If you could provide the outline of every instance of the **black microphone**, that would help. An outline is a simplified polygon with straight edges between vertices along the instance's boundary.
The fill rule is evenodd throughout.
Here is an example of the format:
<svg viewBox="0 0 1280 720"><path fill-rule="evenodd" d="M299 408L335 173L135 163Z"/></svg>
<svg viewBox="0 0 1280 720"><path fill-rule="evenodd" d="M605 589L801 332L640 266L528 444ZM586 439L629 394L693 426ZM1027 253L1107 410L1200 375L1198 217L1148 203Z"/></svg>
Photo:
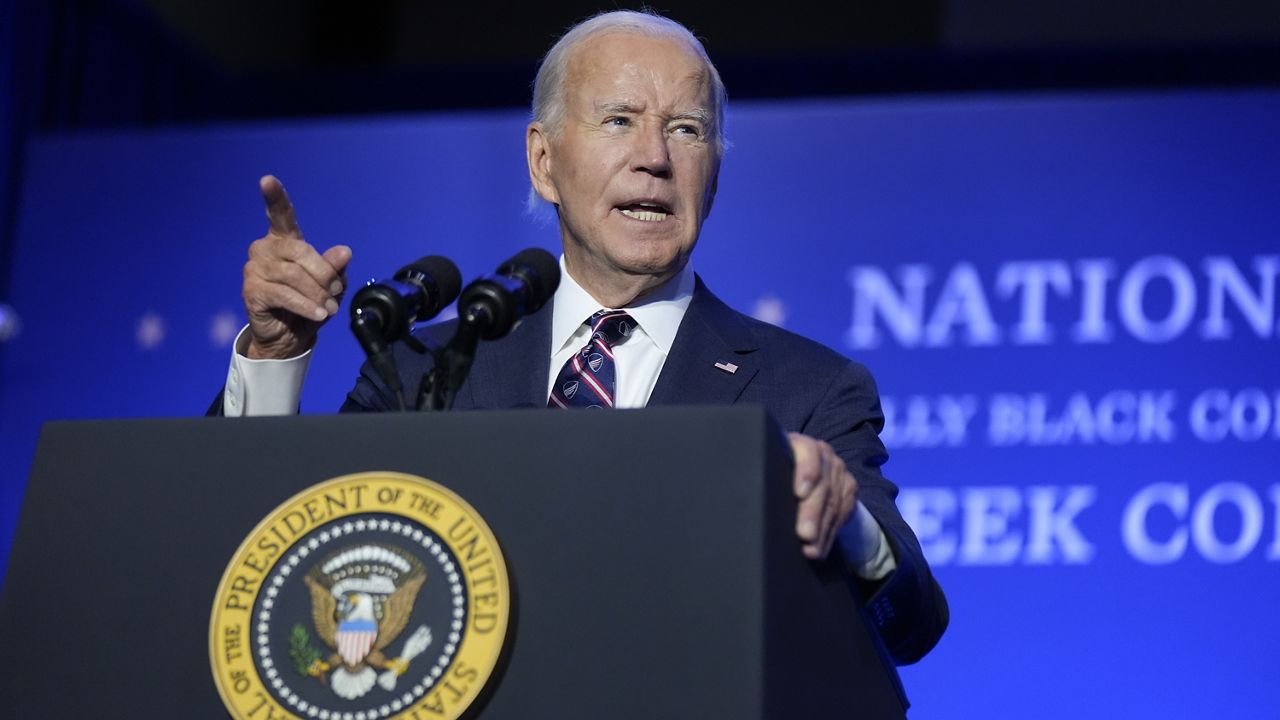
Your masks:
<svg viewBox="0 0 1280 720"><path fill-rule="evenodd" d="M482 339L493 340L505 336L521 318L538 310L552 297L560 281L559 264L552 254L540 248L528 248L501 264L494 275L474 281L464 289L459 300L459 315L462 324L473 326Z"/></svg>
<svg viewBox="0 0 1280 720"><path fill-rule="evenodd" d="M402 268L389 281L371 282L357 292L351 304L352 329L367 351L372 352L407 335L413 323L426 321L434 317L457 297L461 286L460 272L453 262L441 256L426 256Z"/></svg>
<svg viewBox="0 0 1280 720"><path fill-rule="evenodd" d="M424 377L420 386L417 405L419 409L438 410L451 409L457 392L469 374L480 339L493 340L506 336L521 318L538 310L552 297L560 282L560 269L556 258L543 249L531 248L522 251L499 266L495 274L472 282L463 290L458 304L459 320L453 339L436 355L434 367Z"/></svg>
<svg viewBox="0 0 1280 720"><path fill-rule="evenodd" d="M461 286L461 274L453 262L441 256L426 256L402 268L389 281L371 282L356 293L351 303L351 329L381 378L395 394L402 410L404 406L402 387L389 347L390 343L408 337L412 324L433 318L457 297Z"/></svg>

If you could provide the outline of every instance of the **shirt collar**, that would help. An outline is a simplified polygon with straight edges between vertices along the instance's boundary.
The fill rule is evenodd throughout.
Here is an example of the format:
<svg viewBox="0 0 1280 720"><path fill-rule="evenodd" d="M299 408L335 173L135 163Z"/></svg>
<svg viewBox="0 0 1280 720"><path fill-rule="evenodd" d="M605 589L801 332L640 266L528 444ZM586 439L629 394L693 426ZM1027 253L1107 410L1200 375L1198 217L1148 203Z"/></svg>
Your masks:
<svg viewBox="0 0 1280 720"><path fill-rule="evenodd" d="M669 354L682 319L691 302L696 278L689 263L680 272L654 291L625 309L664 354ZM562 349L590 316L603 308L570 274L561 255L561 282L554 296L552 326L552 343L553 353Z"/></svg>

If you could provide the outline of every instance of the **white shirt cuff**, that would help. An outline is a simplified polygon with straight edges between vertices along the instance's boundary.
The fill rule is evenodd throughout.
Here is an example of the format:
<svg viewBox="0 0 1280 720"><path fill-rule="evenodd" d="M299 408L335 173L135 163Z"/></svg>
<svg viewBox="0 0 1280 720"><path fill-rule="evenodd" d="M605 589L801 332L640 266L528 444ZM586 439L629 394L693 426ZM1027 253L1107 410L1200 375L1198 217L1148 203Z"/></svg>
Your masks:
<svg viewBox="0 0 1280 720"><path fill-rule="evenodd" d="M283 360L267 359L251 359L246 356L249 341L247 324L237 336L225 385L223 400L223 415L229 417L290 415L298 413L302 386L311 356L311 349L297 357Z"/></svg>
<svg viewBox="0 0 1280 720"><path fill-rule="evenodd" d="M841 533L842 545L846 553L846 557L853 572L864 580L875 581L881 580L895 570L897 566L889 543L880 525L861 502L857 502L853 513Z"/></svg>

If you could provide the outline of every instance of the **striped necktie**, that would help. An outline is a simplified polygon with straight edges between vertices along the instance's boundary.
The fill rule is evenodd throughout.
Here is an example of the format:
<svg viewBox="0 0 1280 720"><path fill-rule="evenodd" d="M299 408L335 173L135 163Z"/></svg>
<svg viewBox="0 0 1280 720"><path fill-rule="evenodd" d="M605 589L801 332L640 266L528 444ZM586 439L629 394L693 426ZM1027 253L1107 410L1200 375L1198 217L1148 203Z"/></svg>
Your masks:
<svg viewBox="0 0 1280 720"><path fill-rule="evenodd" d="M557 377L548 400L548 407L568 408L573 407L612 408L615 404L616 374L613 351L614 346L629 337L635 326L634 320L624 311L602 310L591 316L587 321L591 328L591 336L586 345L567 360Z"/></svg>

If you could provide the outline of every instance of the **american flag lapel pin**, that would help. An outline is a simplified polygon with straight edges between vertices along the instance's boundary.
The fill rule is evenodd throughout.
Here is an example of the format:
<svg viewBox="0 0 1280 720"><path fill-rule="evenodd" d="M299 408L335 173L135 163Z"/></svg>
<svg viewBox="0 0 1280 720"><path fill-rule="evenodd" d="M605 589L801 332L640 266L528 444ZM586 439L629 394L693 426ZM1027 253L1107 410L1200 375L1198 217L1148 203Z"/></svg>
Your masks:
<svg viewBox="0 0 1280 720"><path fill-rule="evenodd" d="M735 374L739 367L736 364L722 361L714 364L716 368L730 374Z"/></svg>

